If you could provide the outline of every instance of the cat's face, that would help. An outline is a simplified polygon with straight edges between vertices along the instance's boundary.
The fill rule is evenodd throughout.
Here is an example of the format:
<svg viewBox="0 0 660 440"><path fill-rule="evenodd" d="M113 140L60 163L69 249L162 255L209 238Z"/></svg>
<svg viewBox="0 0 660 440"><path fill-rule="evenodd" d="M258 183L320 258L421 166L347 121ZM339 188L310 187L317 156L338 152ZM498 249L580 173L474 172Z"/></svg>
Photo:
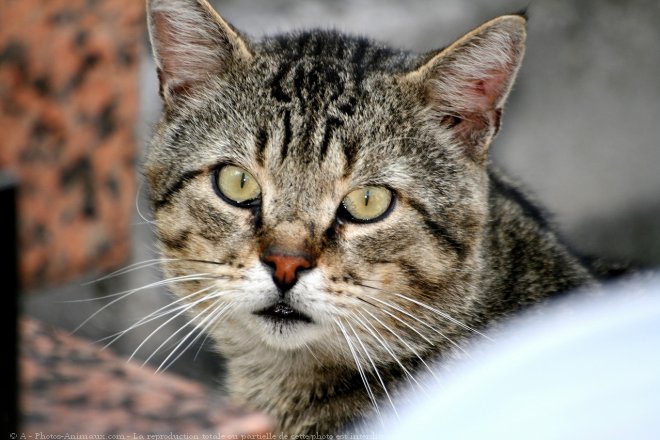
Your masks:
<svg viewBox="0 0 660 440"><path fill-rule="evenodd" d="M351 341L366 341L374 353L424 351L431 345L447 345L453 334L459 334L472 302L488 196L483 155L499 121L499 106L491 118L451 109L452 101L436 89L443 85L434 68L455 54L420 57L385 49L372 43L331 33L305 33L249 45L206 7L196 10L197 19L220 24L191 37L166 24L175 19L162 4L152 10L152 37L160 63L161 89L167 108L153 140L146 167L167 275L195 278L175 283L173 290L191 307L190 315L224 347L266 346L278 350L314 349L350 358ZM204 64L184 63L185 51L167 49L177 45L200 44L217 58L206 60L213 68L201 75ZM204 56L204 50L192 51L196 57ZM486 95L489 85L480 84Z"/></svg>

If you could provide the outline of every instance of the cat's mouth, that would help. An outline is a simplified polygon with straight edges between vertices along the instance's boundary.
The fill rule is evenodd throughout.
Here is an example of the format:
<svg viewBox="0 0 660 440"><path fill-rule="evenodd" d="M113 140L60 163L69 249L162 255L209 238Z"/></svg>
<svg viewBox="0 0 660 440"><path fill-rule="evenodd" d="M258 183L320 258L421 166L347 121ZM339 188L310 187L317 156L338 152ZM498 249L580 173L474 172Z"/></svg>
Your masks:
<svg viewBox="0 0 660 440"><path fill-rule="evenodd" d="M279 323L296 323L294 322L312 323L312 319L308 316L298 311L285 302L279 302L271 306L255 313L257 315L276 322Z"/></svg>

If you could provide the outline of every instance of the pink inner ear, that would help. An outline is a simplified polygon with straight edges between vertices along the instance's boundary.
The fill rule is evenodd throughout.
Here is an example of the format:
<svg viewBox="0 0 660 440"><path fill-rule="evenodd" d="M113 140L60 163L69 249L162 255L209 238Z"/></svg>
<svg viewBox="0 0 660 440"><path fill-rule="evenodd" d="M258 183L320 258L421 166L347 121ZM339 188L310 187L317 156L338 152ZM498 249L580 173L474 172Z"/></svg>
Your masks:
<svg viewBox="0 0 660 440"><path fill-rule="evenodd" d="M486 112L490 110L495 110L499 105L506 87L506 82L508 75L499 70L497 71L491 71L487 72L487 76L484 78L467 79L465 83L466 93L465 94L468 102L466 102L468 108L462 109L470 113Z"/></svg>
<svg viewBox="0 0 660 440"><path fill-rule="evenodd" d="M430 84L431 86L427 91L431 104L443 117L440 122L446 128L451 130L454 135L466 148L466 153L476 161L481 161L485 159L489 140L499 131L501 112L501 105L507 90L510 75L505 66L500 69L492 69L473 72L475 75L471 77L464 72L459 73L452 69L445 69L442 76Z"/></svg>
<svg viewBox="0 0 660 440"><path fill-rule="evenodd" d="M208 76L222 69L223 56L227 54L227 49L218 44L218 36L214 33L220 31L212 26L205 26L202 17L187 22L183 19L175 16L170 10L166 12L153 12L152 17L152 39L155 51L160 67L158 72L162 97L182 95L187 94L199 84L207 80Z"/></svg>
<svg viewBox="0 0 660 440"><path fill-rule="evenodd" d="M473 119L475 115L491 112L501 108L510 80L511 72L507 70L507 66L501 66L501 68L468 72L458 70L453 68L441 70L437 77L428 83L427 96L432 107L442 113L452 114L464 119Z"/></svg>
<svg viewBox="0 0 660 440"><path fill-rule="evenodd" d="M172 19L166 13L155 13L152 17L154 37L152 41L155 46L155 50L161 67L158 71L158 77L162 88L165 84L169 89L173 74L177 71L175 54L172 48L177 48L180 43L175 36L174 30L171 25Z"/></svg>

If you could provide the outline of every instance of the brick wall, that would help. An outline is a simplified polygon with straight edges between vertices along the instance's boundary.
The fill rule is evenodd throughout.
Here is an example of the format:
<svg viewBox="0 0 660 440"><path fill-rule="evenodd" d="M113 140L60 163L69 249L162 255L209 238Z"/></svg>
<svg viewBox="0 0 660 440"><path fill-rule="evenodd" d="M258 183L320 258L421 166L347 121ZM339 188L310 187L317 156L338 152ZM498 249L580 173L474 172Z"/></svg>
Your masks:
<svg viewBox="0 0 660 440"><path fill-rule="evenodd" d="M0 16L0 168L12 169L19 179L19 213L20 273L24 287L31 288L65 281L91 270L97 271L122 264L128 256L132 207L135 199L135 131L138 112L138 72L144 21L142 0L3 0Z"/></svg>

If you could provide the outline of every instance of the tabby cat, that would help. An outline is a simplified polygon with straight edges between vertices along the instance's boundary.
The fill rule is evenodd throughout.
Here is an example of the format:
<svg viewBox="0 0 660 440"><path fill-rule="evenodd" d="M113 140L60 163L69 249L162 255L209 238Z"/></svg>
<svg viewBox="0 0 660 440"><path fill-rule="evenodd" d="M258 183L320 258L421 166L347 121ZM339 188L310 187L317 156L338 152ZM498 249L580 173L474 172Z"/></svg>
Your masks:
<svg viewBox="0 0 660 440"><path fill-rule="evenodd" d="M318 30L267 37L257 42L245 37L214 11L206 0L148 0L148 21L164 107L145 165L166 276L181 277L172 289L197 327L207 332L228 360L228 389L234 398L273 417L278 433L336 433L355 421L383 410L397 391L417 378L432 363L461 350L461 345L502 318L554 294L595 282L589 270L562 244L533 203L488 163L488 147L499 129L502 110L523 57L526 21L524 15L504 15L485 23L442 50L419 54L399 50L359 37Z"/></svg>

